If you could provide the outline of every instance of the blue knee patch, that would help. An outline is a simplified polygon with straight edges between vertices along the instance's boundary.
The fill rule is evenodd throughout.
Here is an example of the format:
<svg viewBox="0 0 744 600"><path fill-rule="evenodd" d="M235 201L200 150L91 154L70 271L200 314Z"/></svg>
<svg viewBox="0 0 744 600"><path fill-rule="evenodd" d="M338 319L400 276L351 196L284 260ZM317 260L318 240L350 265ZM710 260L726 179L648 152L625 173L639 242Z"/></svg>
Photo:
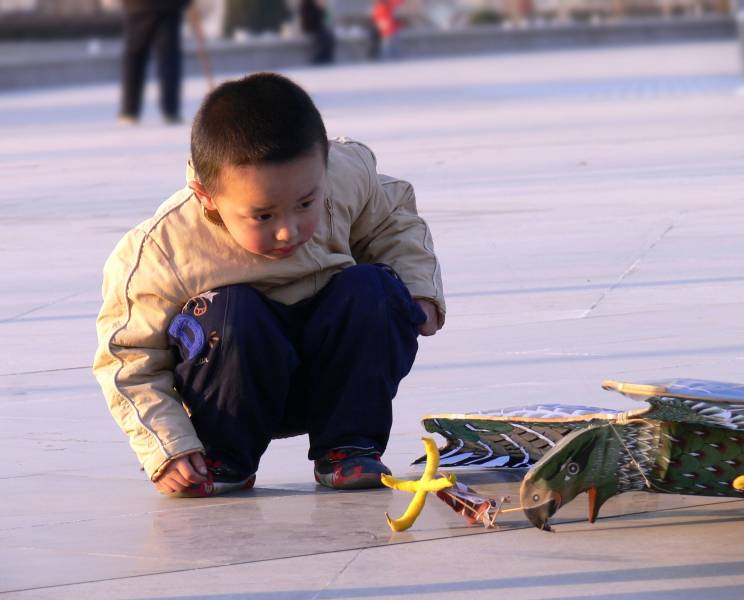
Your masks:
<svg viewBox="0 0 744 600"><path fill-rule="evenodd" d="M169 336L178 342L181 347L186 353L185 360L192 360L197 357L204 347L206 342L203 330L197 319L191 315L183 314L179 314L172 320L168 329Z"/></svg>

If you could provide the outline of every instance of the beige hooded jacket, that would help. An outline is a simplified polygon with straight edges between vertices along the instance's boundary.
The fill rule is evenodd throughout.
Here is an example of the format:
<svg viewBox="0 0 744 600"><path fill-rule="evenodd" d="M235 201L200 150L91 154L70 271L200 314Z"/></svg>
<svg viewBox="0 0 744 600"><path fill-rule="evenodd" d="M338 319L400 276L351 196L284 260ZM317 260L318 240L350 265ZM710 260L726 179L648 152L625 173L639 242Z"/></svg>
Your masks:
<svg viewBox="0 0 744 600"><path fill-rule="evenodd" d="M396 270L414 297L431 299L438 307L441 325L445 311L440 272L428 227L417 214L413 189L408 182L377 174L374 154L365 146L347 139L331 142L328 165L328 185L323 215L313 238L289 258L278 261L254 255L240 247L223 227L207 219L197 198L185 187L158 208L156 214L127 233L108 259L104 267L103 304L97 320L98 346L93 370L104 392L111 413L128 438L148 476L154 480L171 459L203 449L174 385L175 358L167 338L168 325L190 298L217 287L247 282L272 299L288 305L309 297L323 288L334 274L357 263L386 263Z"/></svg>

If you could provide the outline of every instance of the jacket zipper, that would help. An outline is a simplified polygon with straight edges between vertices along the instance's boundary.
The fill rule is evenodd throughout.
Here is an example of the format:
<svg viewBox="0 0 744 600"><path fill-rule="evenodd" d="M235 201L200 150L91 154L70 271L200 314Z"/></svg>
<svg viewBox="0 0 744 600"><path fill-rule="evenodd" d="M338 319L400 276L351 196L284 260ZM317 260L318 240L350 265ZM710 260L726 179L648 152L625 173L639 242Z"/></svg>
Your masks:
<svg viewBox="0 0 744 600"><path fill-rule="evenodd" d="M329 240L333 238L333 231L334 227L332 203L330 198L325 198L325 202L328 213L329 219L329 237L328 235Z"/></svg>

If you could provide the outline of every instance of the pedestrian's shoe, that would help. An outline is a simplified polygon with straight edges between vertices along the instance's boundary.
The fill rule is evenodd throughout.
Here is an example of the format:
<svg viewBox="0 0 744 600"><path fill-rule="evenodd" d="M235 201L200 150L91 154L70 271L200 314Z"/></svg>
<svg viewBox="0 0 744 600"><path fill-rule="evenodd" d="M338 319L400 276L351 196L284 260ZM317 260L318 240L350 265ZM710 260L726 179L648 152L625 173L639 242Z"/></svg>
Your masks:
<svg viewBox="0 0 744 600"><path fill-rule="evenodd" d="M138 119L136 115L132 115L123 113L118 116L118 124L125 126L132 126L137 125Z"/></svg>
<svg viewBox="0 0 744 600"><path fill-rule="evenodd" d="M390 470L381 462L380 453L372 447L362 448L349 446L332 449L323 457L315 461L314 473L316 481L320 484L330 488L343 490L376 488L382 486L380 475L384 473L390 475Z"/></svg>
<svg viewBox="0 0 744 600"><path fill-rule="evenodd" d="M166 125L180 125L184 123L183 119L180 115L176 114L163 114L163 120Z"/></svg>
<svg viewBox="0 0 744 600"><path fill-rule="evenodd" d="M180 492L176 492L168 495L174 497L189 498L214 496L234 491L251 489L255 482L255 473L250 475L233 466L221 461L204 457L207 468L207 481L190 487Z"/></svg>

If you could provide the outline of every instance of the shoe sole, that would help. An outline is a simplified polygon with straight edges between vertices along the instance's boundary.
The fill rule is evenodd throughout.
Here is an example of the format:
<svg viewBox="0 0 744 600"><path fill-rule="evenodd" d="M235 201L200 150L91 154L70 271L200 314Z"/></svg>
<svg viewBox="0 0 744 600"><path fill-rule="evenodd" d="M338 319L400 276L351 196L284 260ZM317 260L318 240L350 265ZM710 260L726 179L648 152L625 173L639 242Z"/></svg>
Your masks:
<svg viewBox="0 0 744 600"><path fill-rule="evenodd" d="M346 490L373 489L383 487L381 480L380 474L374 473L367 474L346 478L342 481L337 481L333 474L325 475L321 475L316 472L315 477L316 482L321 485L328 488L338 490Z"/></svg>

